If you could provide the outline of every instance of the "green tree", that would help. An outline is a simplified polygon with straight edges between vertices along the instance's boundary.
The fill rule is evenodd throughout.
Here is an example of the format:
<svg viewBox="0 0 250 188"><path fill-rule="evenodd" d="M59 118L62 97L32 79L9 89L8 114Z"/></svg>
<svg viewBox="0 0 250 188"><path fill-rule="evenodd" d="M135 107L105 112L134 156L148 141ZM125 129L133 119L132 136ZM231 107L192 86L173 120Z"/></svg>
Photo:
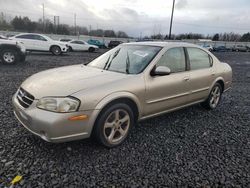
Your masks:
<svg viewBox="0 0 250 188"><path fill-rule="evenodd" d="M114 31L112 30L104 30L104 37L116 37L116 35Z"/></svg>
<svg viewBox="0 0 250 188"><path fill-rule="evenodd" d="M212 40L214 41L218 41L219 39L219 34L217 33L213 36Z"/></svg>
<svg viewBox="0 0 250 188"><path fill-rule="evenodd" d="M117 33L117 37L120 38L128 38L128 35L123 31L118 31Z"/></svg>
<svg viewBox="0 0 250 188"><path fill-rule="evenodd" d="M245 42L250 42L250 33L249 32L244 34L243 34L241 38L240 37L240 41Z"/></svg>

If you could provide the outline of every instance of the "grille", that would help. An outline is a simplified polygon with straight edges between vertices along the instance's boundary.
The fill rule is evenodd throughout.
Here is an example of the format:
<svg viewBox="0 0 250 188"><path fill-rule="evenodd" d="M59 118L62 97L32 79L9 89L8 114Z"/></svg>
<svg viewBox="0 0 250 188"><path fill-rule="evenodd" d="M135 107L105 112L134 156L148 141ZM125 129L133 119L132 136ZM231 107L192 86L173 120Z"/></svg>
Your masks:
<svg viewBox="0 0 250 188"><path fill-rule="evenodd" d="M17 98L18 101L22 107L27 108L32 104L34 100L34 96L33 96L23 89L21 87L18 91Z"/></svg>

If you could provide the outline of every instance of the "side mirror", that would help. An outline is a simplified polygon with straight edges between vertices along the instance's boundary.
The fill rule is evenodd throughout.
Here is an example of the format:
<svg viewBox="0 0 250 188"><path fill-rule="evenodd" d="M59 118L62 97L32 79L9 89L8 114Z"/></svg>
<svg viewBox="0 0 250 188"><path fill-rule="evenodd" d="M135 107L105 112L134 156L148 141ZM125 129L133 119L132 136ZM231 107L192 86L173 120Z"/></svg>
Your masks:
<svg viewBox="0 0 250 188"><path fill-rule="evenodd" d="M151 71L151 75L154 76L160 76L169 75L171 72L170 68L163 66L159 66L155 68Z"/></svg>

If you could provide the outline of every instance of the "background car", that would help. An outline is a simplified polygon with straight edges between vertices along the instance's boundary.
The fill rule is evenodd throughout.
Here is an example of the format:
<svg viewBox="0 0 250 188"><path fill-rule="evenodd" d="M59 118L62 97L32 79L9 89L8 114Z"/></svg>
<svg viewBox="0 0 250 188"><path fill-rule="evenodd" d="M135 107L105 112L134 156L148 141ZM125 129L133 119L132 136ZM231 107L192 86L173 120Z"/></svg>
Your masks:
<svg viewBox="0 0 250 188"><path fill-rule="evenodd" d="M108 45L109 48L112 48L117 46L123 43L122 41L110 41Z"/></svg>
<svg viewBox="0 0 250 188"><path fill-rule="evenodd" d="M233 48L233 51L236 51L239 52L237 51L242 52L247 52L248 50L247 46L242 45L238 44L239 45L235 45Z"/></svg>
<svg viewBox="0 0 250 188"><path fill-rule="evenodd" d="M95 45L91 45L84 41L80 40L72 40L67 43L67 44L69 48L69 51L86 51L93 52L99 49L98 46Z"/></svg>
<svg viewBox="0 0 250 188"><path fill-rule="evenodd" d="M25 33L23 34L19 34L10 38L12 40L18 41L24 45L27 51L33 51L50 52L55 55L59 55L68 51L68 48L66 44L62 42L56 41L45 35L29 33Z"/></svg>
<svg viewBox="0 0 250 188"><path fill-rule="evenodd" d="M0 39L6 39L8 38L2 35L0 35Z"/></svg>
<svg viewBox="0 0 250 188"><path fill-rule="evenodd" d="M86 42L89 44L97 46L100 48L107 48L104 42L100 42L99 40L90 39Z"/></svg>
<svg viewBox="0 0 250 188"><path fill-rule="evenodd" d="M230 50L228 49L224 46L217 46L219 47L214 47L214 51L219 52L226 52Z"/></svg>
<svg viewBox="0 0 250 188"><path fill-rule="evenodd" d="M212 51L214 50L213 46L208 44L203 45L201 46L211 52Z"/></svg>
<svg viewBox="0 0 250 188"><path fill-rule="evenodd" d="M0 39L0 60L2 63L9 64L13 64L18 62L22 62L25 61L26 55L26 51L25 47L21 44L20 43L9 40L4 39Z"/></svg>

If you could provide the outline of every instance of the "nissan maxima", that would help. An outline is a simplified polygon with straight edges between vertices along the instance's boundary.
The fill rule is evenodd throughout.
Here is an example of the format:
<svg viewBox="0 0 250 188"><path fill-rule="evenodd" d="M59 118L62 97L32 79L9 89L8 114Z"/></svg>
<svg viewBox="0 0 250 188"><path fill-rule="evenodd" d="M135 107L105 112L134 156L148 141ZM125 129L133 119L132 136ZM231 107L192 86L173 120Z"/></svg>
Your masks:
<svg viewBox="0 0 250 188"><path fill-rule="evenodd" d="M105 53L86 65L81 64L52 69L35 74L23 82L18 90L13 97L14 112L16 117L22 125L32 133L49 142L63 142L87 138L93 136L102 144L107 147L113 147L122 143L127 137L131 129L138 121L142 120L199 103L205 108L209 110L215 109L219 104L222 94L231 87L232 79L232 69L228 64L220 62L212 53L198 46L186 43L170 42L138 42L132 43L122 44Z"/></svg>

